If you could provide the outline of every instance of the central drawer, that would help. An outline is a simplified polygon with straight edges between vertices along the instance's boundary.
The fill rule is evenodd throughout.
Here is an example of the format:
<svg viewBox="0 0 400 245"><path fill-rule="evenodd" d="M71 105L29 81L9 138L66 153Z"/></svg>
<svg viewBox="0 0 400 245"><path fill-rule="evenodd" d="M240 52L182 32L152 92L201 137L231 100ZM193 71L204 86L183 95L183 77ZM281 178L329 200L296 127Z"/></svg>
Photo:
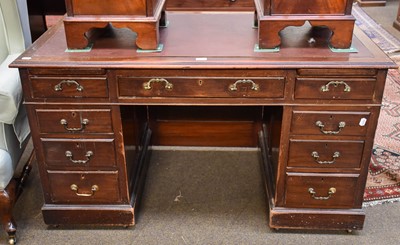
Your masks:
<svg viewBox="0 0 400 245"><path fill-rule="evenodd" d="M284 98L285 81L285 77L245 77L241 78L235 77L126 77L122 76L118 78L118 96L122 97L207 97L222 98L237 97L241 98L245 97L254 98Z"/></svg>

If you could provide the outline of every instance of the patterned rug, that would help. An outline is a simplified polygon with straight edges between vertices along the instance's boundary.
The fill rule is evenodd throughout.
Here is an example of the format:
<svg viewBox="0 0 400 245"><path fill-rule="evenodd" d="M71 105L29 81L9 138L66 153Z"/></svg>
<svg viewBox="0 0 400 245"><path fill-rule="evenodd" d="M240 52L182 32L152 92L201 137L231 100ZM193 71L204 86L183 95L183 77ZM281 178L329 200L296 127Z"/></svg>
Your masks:
<svg viewBox="0 0 400 245"><path fill-rule="evenodd" d="M399 70L389 70L384 93L384 98L375 138L374 146L369 169L367 184L364 195L364 207L391 202L400 201L400 75ZM353 8L353 15L356 19L356 25L362 29L373 41L395 61L400 65L400 41L394 37L385 30L371 18L356 4Z"/></svg>

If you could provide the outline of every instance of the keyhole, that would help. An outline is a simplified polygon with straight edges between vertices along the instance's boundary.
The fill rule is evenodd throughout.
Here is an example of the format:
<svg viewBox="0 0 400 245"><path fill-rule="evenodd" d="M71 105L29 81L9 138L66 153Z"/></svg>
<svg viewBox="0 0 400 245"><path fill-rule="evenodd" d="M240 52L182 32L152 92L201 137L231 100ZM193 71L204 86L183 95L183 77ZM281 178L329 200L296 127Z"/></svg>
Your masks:
<svg viewBox="0 0 400 245"><path fill-rule="evenodd" d="M202 86L203 82L203 80L198 80L198 85L201 86Z"/></svg>

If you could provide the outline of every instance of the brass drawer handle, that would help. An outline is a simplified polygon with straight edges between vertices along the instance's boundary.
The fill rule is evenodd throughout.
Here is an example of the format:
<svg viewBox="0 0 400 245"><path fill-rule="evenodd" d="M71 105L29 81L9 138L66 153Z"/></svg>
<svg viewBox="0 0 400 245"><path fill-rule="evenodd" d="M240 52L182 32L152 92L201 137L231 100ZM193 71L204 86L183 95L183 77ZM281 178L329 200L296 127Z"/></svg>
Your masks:
<svg viewBox="0 0 400 245"><path fill-rule="evenodd" d="M87 119L83 119L81 122L81 127L79 128L70 128L68 127L68 123L66 119L61 119L60 122L60 124L64 126L65 130L73 132L80 131L84 130L86 126L87 125L89 124L89 120Z"/></svg>
<svg viewBox="0 0 400 245"><path fill-rule="evenodd" d="M143 88L146 90L151 90L152 88L151 84L154 83L165 83L165 89L168 90L172 90L174 85L167 80L163 78L153 78L148 81L149 82L143 83Z"/></svg>
<svg viewBox="0 0 400 245"><path fill-rule="evenodd" d="M58 92L58 91L62 91L63 89L63 84L66 84L67 86L76 85L76 91L81 92L84 90L84 87L81 85L75 80L62 80L61 82L54 86L54 90Z"/></svg>
<svg viewBox="0 0 400 245"><path fill-rule="evenodd" d="M318 121L314 124L321 129L319 130L324 134L328 135L332 135L335 134L333 135L339 134L342 129L346 126L346 123L342 121L340 123L339 121L338 130L336 131L328 131L324 130L325 125L320 121Z"/></svg>
<svg viewBox="0 0 400 245"><path fill-rule="evenodd" d="M93 152L91 151L87 151L85 155L86 159L87 160L75 160L73 159L73 155L71 151L67 151L66 150L65 155L72 163L77 164L85 164L91 160L89 159L93 156Z"/></svg>
<svg viewBox="0 0 400 245"><path fill-rule="evenodd" d="M351 90L351 88L346 82L342 81L331 81L329 82L325 85L321 86L320 90L323 92L327 92L331 90L329 90L330 85L335 86L333 87L338 87L340 85L344 85L344 90L342 91L346 92L350 92Z"/></svg>
<svg viewBox="0 0 400 245"><path fill-rule="evenodd" d="M335 151L332 157L332 160L328 161L323 161L319 160L319 156L320 157L317 151L313 151L311 154L311 155L318 164L331 164L335 163L336 159L340 157L340 152Z"/></svg>
<svg viewBox="0 0 400 245"><path fill-rule="evenodd" d="M236 91L238 90L237 85L243 83L250 83L252 85L251 89L255 91L258 91L259 89L259 85L254 82L253 80L247 79L240 79L242 80L238 80L234 83L230 85L229 86L229 90L232 91Z"/></svg>
<svg viewBox="0 0 400 245"><path fill-rule="evenodd" d="M72 184L70 187L71 190L74 191L77 196L84 197L89 197L94 195L97 190L98 192L99 188L97 185L93 185L91 188L91 193L79 193L79 188L76 184Z"/></svg>
<svg viewBox="0 0 400 245"><path fill-rule="evenodd" d="M315 192L314 188L309 188L308 191L310 193L311 197L317 200L326 200L330 199L333 194L336 193L336 188L332 187L330 188L329 188L328 192L328 196L316 196L316 192Z"/></svg>

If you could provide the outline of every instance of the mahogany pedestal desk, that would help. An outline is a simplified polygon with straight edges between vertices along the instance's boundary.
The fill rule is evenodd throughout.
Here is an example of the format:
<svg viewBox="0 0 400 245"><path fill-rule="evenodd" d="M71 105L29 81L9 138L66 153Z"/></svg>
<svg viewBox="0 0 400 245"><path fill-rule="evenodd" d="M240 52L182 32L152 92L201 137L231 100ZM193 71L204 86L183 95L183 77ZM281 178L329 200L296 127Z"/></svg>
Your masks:
<svg viewBox="0 0 400 245"><path fill-rule="evenodd" d="M63 25L59 24L47 32L28 50L11 65L20 70L45 201L42 211L46 224L133 225L146 173L148 145L237 146L260 147L260 158L268 199L270 228L317 229L362 229L365 215L362 209L363 195L374 136L380 109L387 70L396 66L380 49L359 30L355 29L353 43L357 53L335 53L328 49L327 39L322 31L315 36L316 42L310 45L307 40L316 33L306 27L300 31L287 28L283 33L281 52L273 53L254 52L253 48L257 41L257 30L252 28L253 13L169 13L170 26L160 31L160 40L165 48L161 53L145 53L137 52L132 31L117 28L96 40L90 52L69 52L66 47ZM130 160L126 159L126 148L134 149L135 157Z"/></svg>

